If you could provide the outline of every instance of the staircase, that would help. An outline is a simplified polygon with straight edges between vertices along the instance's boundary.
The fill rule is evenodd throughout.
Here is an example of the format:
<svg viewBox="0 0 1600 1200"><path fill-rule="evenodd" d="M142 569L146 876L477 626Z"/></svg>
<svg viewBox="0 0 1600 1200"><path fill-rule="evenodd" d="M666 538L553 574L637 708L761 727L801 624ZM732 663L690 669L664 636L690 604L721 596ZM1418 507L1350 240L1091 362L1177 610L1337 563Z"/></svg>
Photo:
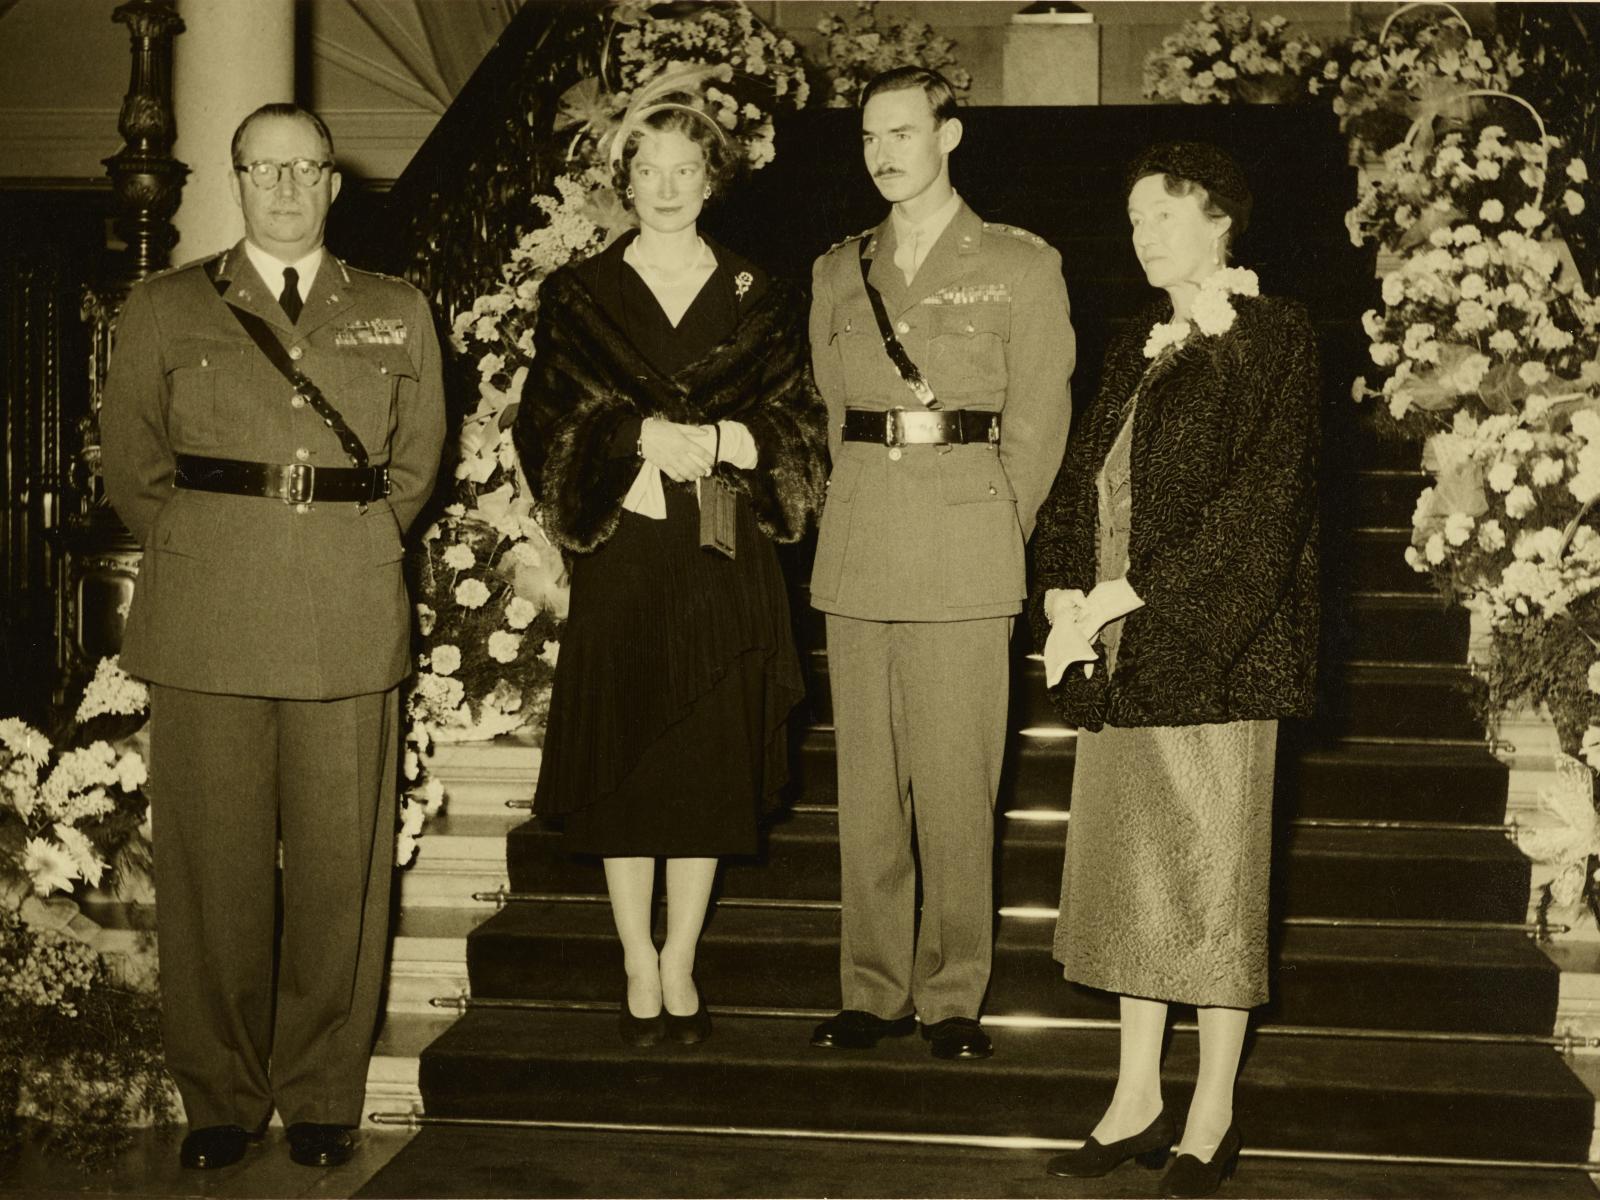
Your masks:
<svg viewBox="0 0 1600 1200"><path fill-rule="evenodd" d="M1148 140L1199 135L1236 149L1255 180L1272 182L1245 247L1267 290L1305 298L1320 329L1325 369L1325 658L1318 718L1281 729L1275 850L1273 1002L1257 1015L1235 1107L1249 1153L1582 1164L1589 1158L1596 1102L1565 1062L1554 1035L1560 976L1526 926L1531 868L1505 834L1506 771L1486 750L1466 667L1467 623L1402 562L1413 502L1424 481L1411 448L1385 445L1360 426L1348 390L1364 347L1356 319L1372 289L1371 263L1350 252L1341 218L1355 191L1341 144L1322 115L1294 110L1108 109L971 111L957 183L980 210L1038 231L1063 250L1080 338L1079 404L1091 393L1106 335L1144 298L1143 282L1130 276L1117 166ZM986 1016L998 1053L984 1063L938 1063L915 1038L862 1054L814 1051L806 1042L813 1023L838 1008L838 875L834 748L821 621L797 598L796 617L812 688L798 741L795 801L757 858L726 863L696 972L715 1019L714 1037L698 1047L625 1048L615 1033L623 976L598 863L564 859L554 835L526 813L537 751L509 745L450 751L451 815L426 836L420 868L406 878L385 1038L396 1100L417 1086L427 1119L993 1142L1083 1137L1111 1093L1118 1058L1115 999L1063 982L1050 954L1076 742L1046 702L1040 662L1016 646L1011 747L996 826L997 938ZM779 155L717 232L794 275L838 233L864 227L877 215L852 156L854 114L817 113L780 130ZM1184 1104L1197 1062L1192 1015L1181 1012L1164 1068L1170 1100ZM774 243L766 218L776 211L793 235ZM400 1077L420 1048L416 1082ZM466 901L464 885L493 901Z"/></svg>

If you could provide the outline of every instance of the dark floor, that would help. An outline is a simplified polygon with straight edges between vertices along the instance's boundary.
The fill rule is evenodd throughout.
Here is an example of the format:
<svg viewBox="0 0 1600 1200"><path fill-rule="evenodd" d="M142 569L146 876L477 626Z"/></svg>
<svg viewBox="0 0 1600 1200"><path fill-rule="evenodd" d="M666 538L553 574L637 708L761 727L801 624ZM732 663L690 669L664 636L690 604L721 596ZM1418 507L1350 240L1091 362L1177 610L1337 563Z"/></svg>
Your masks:
<svg viewBox="0 0 1600 1200"><path fill-rule="evenodd" d="M365 1130L353 1162L335 1170L311 1171L288 1162L280 1130L272 1130L239 1166L212 1173L185 1172L176 1165L177 1132L146 1133L105 1172L86 1175L52 1162L33 1147L0 1164L0 1197L67 1200L85 1196L247 1198L611 1197L1044 1197L1065 1200L1155 1196L1160 1175L1129 1164L1102 1180L1079 1182L1050 1178L1042 1172L1045 1152L653 1134L639 1135L485 1129L431 1129L418 1134ZM1221 1194L1224 1198L1328 1198L1332 1200L1594 1200L1598 1193L1587 1177L1575 1172L1381 1167L1338 1163L1292 1163L1247 1159Z"/></svg>

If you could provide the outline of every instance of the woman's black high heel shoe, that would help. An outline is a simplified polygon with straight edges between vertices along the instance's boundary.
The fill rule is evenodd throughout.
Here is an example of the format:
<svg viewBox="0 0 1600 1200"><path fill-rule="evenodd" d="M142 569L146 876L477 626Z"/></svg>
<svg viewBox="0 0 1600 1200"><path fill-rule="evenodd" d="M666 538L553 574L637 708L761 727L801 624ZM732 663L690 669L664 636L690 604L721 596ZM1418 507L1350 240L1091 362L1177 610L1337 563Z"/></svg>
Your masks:
<svg viewBox="0 0 1600 1200"><path fill-rule="evenodd" d="M684 1016L677 1016L663 1009L665 1036L669 1039L685 1045L697 1044L710 1036L711 1030L711 1021L702 996L697 1001L697 1007L694 1013Z"/></svg>
<svg viewBox="0 0 1600 1200"><path fill-rule="evenodd" d="M1236 1168L1242 1145L1241 1137L1237 1125L1230 1125L1210 1160L1204 1163L1193 1155L1179 1154L1162 1180L1162 1194L1167 1197L1205 1197L1214 1194L1225 1180L1230 1179Z"/></svg>
<svg viewBox="0 0 1600 1200"><path fill-rule="evenodd" d="M1170 1148L1178 1136L1173 1118L1163 1109L1147 1128L1136 1134L1103 1145L1090 1136L1080 1149L1051 1159L1046 1166L1047 1173L1058 1177L1089 1178L1104 1176L1131 1157L1148 1170L1159 1169L1165 1162Z"/></svg>
<svg viewBox="0 0 1600 1200"><path fill-rule="evenodd" d="M667 1015L664 1008L653 1017L639 1018L632 1015L625 992L620 1008L619 1029L623 1043L638 1048L643 1048L655 1045L662 1041L665 1034Z"/></svg>

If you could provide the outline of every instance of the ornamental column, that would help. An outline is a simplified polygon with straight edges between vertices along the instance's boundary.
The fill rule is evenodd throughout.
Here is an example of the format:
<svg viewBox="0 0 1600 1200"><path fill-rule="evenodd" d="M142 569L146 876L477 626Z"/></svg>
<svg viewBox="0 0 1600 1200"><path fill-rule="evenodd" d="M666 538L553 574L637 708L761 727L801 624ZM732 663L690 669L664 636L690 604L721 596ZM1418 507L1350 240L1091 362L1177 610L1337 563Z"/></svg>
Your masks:
<svg viewBox="0 0 1600 1200"><path fill-rule="evenodd" d="M240 120L262 104L295 99L295 49L294 0L178 0L177 8L187 30L175 47L174 98L178 138L174 154L190 168L181 205L174 221L180 236L171 260L177 265L231 246L243 235L242 218L229 190L229 141Z"/></svg>

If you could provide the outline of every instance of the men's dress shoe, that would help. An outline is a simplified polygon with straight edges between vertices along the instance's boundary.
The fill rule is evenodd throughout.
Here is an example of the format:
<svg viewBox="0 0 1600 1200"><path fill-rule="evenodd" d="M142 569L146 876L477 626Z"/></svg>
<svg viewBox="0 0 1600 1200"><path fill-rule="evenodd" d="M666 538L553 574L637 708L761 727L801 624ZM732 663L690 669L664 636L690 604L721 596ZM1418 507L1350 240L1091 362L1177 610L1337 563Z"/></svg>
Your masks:
<svg viewBox="0 0 1600 1200"><path fill-rule="evenodd" d="M1237 1125L1230 1125L1210 1160L1203 1162L1194 1155L1181 1154L1176 1157L1162 1180L1162 1194L1167 1197L1205 1197L1213 1195L1225 1180L1232 1176L1236 1168L1242 1144Z"/></svg>
<svg viewBox="0 0 1600 1200"><path fill-rule="evenodd" d="M180 1149L180 1162L182 1167L192 1169L217 1169L237 1163L244 1155L251 1136L238 1125L215 1125L192 1130L184 1137Z"/></svg>
<svg viewBox="0 0 1600 1200"><path fill-rule="evenodd" d="M291 1160L300 1165L325 1168L339 1166L351 1157L354 1145L349 1127L341 1125L306 1122L290 1124L286 1130Z"/></svg>
<svg viewBox="0 0 1600 1200"><path fill-rule="evenodd" d="M910 1014L897 1019L884 1019L866 1011L846 1009L820 1023L813 1032L810 1045L821 1048L872 1049L883 1037L902 1037L910 1034L916 1027L915 1016Z"/></svg>
<svg viewBox="0 0 1600 1200"><path fill-rule="evenodd" d="M975 1018L952 1017L922 1027L922 1036L931 1042L933 1057L949 1060L984 1059L993 1055L992 1042Z"/></svg>
<svg viewBox="0 0 1600 1200"><path fill-rule="evenodd" d="M1177 1133L1174 1119L1163 1109L1145 1130L1102 1145L1091 1135L1078 1150L1052 1158L1046 1166L1046 1172L1057 1177L1090 1178L1103 1176L1130 1158L1136 1159L1141 1166L1154 1170L1163 1166Z"/></svg>
<svg viewBox="0 0 1600 1200"><path fill-rule="evenodd" d="M639 1049L655 1045L662 1041L666 1028L667 1016L664 1008L653 1017L643 1018L632 1016L625 996L620 1006L619 1030L624 1043Z"/></svg>
<svg viewBox="0 0 1600 1200"><path fill-rule="evenodd" d="M679 1016L663 1010L666 1037L681 1044L692 1045L705 1040L711 1033L711 1020L702 998L699 998L695 1012L686 1016Z"/></svg>

